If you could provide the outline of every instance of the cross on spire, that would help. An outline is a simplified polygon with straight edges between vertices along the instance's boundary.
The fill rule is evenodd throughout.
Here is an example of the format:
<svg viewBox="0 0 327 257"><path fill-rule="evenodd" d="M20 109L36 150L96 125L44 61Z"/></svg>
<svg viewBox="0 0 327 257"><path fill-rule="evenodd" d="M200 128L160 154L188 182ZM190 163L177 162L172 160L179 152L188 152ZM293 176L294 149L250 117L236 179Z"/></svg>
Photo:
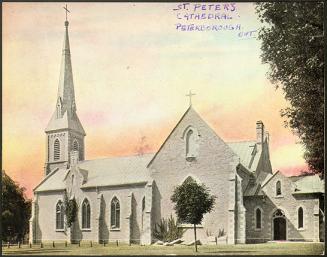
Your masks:
<svg viewBox="0 0 327 257"><path fill-rule="evenodd" d="M184 95L189 97L189 105L192 106L192 96L196 95L197 94L193 94L190 89L189 94Z"/></svg>
<svg viewBox="0 0 327 257"><path fill-rule="evenodd" d="M63 6L63 9L65 9L66 15L66 23L67 21L67 13L69 12L70 14L70 12L67 7L67 3L64 8Z"/></svg>

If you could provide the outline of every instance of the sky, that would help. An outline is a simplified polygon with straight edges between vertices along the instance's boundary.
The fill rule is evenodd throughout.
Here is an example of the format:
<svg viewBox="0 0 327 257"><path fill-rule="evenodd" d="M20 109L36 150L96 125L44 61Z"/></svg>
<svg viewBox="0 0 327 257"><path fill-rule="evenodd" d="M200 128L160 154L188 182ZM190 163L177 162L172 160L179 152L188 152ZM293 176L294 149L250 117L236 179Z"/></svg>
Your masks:
<svg viewBox="0 0 327 257"><path fill-rule="evenodd" d="M165 139L189 106L189 99L185 96L190 90L197 95L192 97L193 107L224 141L256 140L256 121L262 120L270 135L270 153L273 171L279 170L287 176L299 174L300 170L307 170L303 155L303 148L298 139L284 124L279 111L288 106L281 90L276 90L274 85L267 79L268 65L262 63L260 57L260 42L257 38L257 31L262 25L258 20L252 3L219 4L215 5L191 3L184 5L180 3L68 3L69 32L77 110L78 115L86 132L86 159L135 154L143 136L150 152L156 152ZM2 30L2 84L3 88L2 117L3 124L2 169L22 186L26 188L27 197L33 197L32 189L43 179L46 144L44 130L55 109L59 78L65 19L64 3L3 3Z"/></svg>

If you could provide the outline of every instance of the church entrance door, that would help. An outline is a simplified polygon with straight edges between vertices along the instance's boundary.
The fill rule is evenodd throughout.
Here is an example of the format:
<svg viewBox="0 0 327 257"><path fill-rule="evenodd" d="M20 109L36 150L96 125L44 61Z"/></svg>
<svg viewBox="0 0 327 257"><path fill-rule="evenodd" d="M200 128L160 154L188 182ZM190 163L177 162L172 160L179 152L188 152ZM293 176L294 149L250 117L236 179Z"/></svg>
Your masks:
<svg viewBox="0 0 327 257"><path fill-rule="evenodd" d="M274 221L274 240L286 240L286 223L285 218L275 218Z"/></svg>
<svg viewBox="0 0 327 257"><path fill-rule="evenodd" d="M279 209L274 213L273 218L273 240L286 240L286 219L284 213Z"/></svg>

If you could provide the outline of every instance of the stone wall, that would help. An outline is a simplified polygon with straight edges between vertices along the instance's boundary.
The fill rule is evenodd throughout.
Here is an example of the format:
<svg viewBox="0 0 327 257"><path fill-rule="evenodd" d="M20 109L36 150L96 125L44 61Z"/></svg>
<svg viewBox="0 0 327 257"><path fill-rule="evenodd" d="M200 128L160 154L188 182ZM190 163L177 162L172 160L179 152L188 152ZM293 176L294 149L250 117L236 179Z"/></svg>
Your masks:
<svg viewBox="0 0 327 257"><path fill-rule="evenodd" d="M316 213L319 206L319 199L313 195L291 195L294 190L294 186L291 180L280 173L278 173L262 188L264 195L265 196L245 197L244 201L247 212L246 219L246 234L247 242L251 243L256 242L263 242L273 240L273 221L272 216L277 209L281 209L285 213L286 219L286 239L294 241L319 241L319 214ZM255 209L259 207L262 211L262 229L255 229ZM304 224L303 228L298 228L298 208L302 206L304 213ZM276 196L276 182L281 180L281 186L282 192L281 196Z"/></svg>
<svg viewBox="0 0 327 257"><path fill-rule="evenodd" d="M168 218L171 214L175 216L173 208L173 204L170 199L175 186L182 184L187 177L191 176L197 181L206 185L217 198L214 210L209 214L205 215L203 223L204 231L208 234L217 235L219 230L223 230L229 235L230 243L234 243L234 219L235 197L235 180L230 182L230 176L235 176L238 158L226 144L223 140L219 138L216 134L200 117L191 107L184 116L171 134L149 166L152 178L155 180L154 192L153 215L154 223L159 222L161 217ZM197 155L194 159L186 160L186 143L184 135L191 125L198 133L197 142Z"/></svg>

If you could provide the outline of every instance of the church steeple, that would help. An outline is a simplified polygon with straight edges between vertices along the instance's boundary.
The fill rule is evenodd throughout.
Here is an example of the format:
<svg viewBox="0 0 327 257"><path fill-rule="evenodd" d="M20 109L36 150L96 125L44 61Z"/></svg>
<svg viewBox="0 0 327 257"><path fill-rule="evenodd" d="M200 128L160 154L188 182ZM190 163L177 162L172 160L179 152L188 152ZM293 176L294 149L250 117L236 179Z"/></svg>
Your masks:
<svg viewBox="0 0 327 257"><path fill-rule="evenodd" d="M57 102L61 101L61 112L62 114L66 111L74 113L76 110L74 87L72 69L70 49L69 40L68 27L69 23L66 19L65 24L65 33L62 52L62 57L60 74L58 92Z"/></svg>
<svg viewBox="0 0 327 257"><path fill-rule="evenodd" d="M46 175L55 168L69 166L70 162L70 158L72 151L78 151L78 160L84 160L84 142L85 132L76 112L76 107L71 58L68 30L69 23L67 20L67 11L69 12L66 5L66 11L65 32L62 53L62 57L56 105L56 109L52 116L52 117L45 130L47 137L47 159L45 165L45 173Z"/></svg>

